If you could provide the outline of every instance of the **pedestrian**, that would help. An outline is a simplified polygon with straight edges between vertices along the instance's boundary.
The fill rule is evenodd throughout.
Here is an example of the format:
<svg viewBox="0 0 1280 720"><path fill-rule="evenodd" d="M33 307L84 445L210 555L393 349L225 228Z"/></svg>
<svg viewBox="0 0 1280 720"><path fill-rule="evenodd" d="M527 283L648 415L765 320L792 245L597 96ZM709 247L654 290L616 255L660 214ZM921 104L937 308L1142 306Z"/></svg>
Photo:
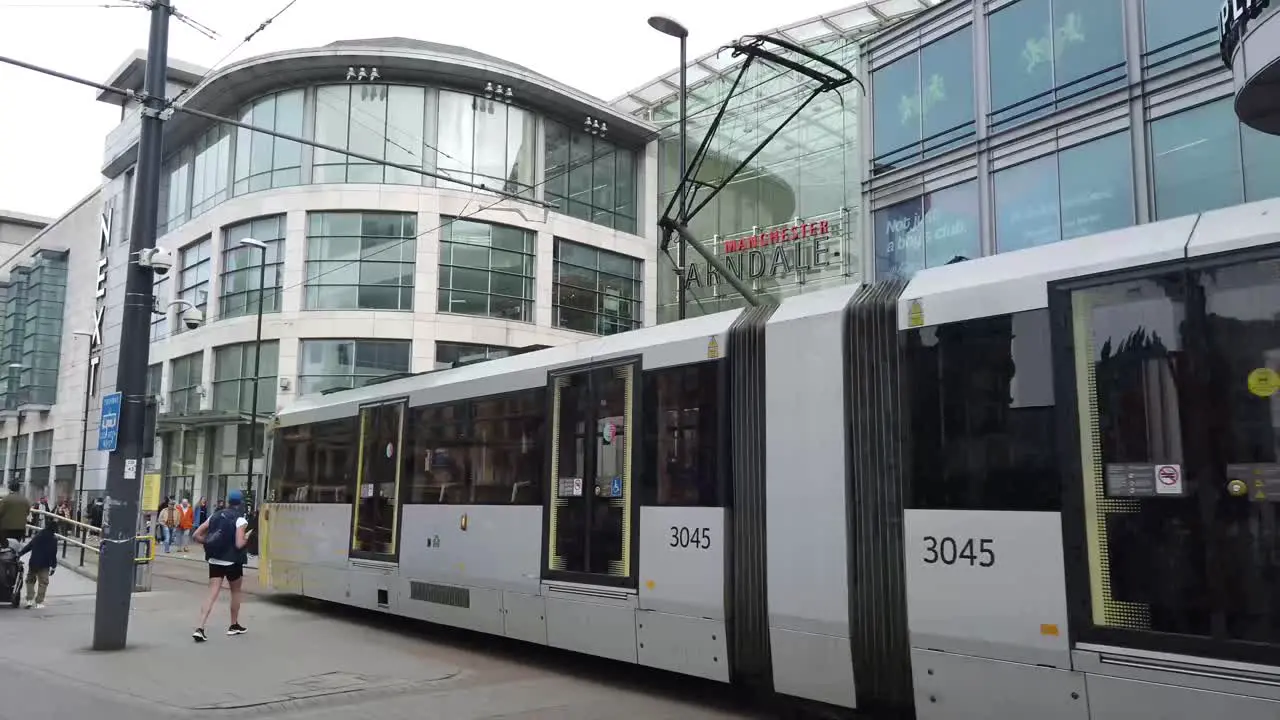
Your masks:
<svg viewBox="0 0 1280 720"><path fill-rule="evenodd" d="M188 544L194 525L194 508L191 504L189 498L183 498L180 505L177 509L178 519L178 523L177 532L180 551L184 556L188 554Z"/></svg>
<svg viewBox="0 0 1280 720"><path fill-rule="evenodd" d="M170 553L173 541L174 532L178 524L176 511L171 501L166 503L159 512L157 520L158 525L162 534L162 538L165 554Z"/></svg>
<svg viewBox="0 0 1280 720"><path fill-rule="evenodd" d="M229 492L226 508L220 510L197 528L194 535L195 541L204 545L209 572L209 593L201 609L200 621L192 636L197 643L207 641L205 625L221 591L223 580L227 581L230 591L230 623L226 635L239 635L248 631L239 621L244 566L248 558L244 550L252 534L243 512L243 497L239 489Z"/></svg>
<svg viewBox="0 0 1280 720"><path fill-rule="evenodd" d="M19 557L30 552L26 585L26 608L43 609L46 594L50 579L57 567L57 521L50 519L19 552Z"/></svg>
<svg viewBox="0 0 1280 720"><path fill-rule="evenodd" d="M6 542L11 539L21 542L26 536L26 523L31 510L30 500L20 492L21 487L19 481L11 480L8 485L9 492L4 498L0 498L0 542Z"/></svg>
<svg viewBox="0 0 1280 720"><path fill-rule="evenodd" d="M209 510L207 498L201 497L195 511L193 526L197 527L203 523L209 516Z"/></svg>

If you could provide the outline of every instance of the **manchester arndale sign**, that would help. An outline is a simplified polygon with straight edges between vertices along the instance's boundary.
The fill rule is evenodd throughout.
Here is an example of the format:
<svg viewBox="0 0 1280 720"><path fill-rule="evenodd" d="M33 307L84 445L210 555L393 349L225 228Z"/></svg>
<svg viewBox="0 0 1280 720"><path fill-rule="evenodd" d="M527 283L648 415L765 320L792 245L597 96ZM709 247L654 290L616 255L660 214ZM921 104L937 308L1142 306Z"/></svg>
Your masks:
<svg viewBox="0 0 1280 720"><path fill-rule="evenodd" d="M831 266L833 252L829 244L838 227L828 220L803 221L798 219L791 224L769 228L740 237L721 240L717 238L714 242L723 242L724 261L727 269L743 281L783 277L799 272L818 270ZM715 268L705 264L690 262L685 282L688 287L714 286L724 282Z"/></svg>
<svg viewBox="0 0 1280 720"><path fill-rule="evenodd" d="M1220 13L1219 22L1219 44L1221 60L1230 68L1235 49L1247 31L1249 23L1259 17L1271 4L1271 0L1225 0Z"/></svg>

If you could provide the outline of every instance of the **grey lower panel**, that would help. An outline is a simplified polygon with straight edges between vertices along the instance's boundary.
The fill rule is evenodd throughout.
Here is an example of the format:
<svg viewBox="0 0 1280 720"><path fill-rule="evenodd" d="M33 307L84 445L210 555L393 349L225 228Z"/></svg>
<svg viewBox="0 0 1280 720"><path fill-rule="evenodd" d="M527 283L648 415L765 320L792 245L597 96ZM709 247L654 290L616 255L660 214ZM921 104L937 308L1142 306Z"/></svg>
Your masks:
<svg viewBox="0 0 1280 720"><path fill-rule="evenodd" d="M911 655L917 720L1088 720L1090 716L1083 674L1072 671L913 648ZM1129 718L1147 718L1140 714Z"/></svg>
<svg viewBox="0 0 1280 720"><path fill-rule="evenodd" d="M1088 674L1087 683L1091 720L1203 720L1223 719L1236 720L1274 720L1280 717L1280 702L1263 699L1164 684Z"/></svg>

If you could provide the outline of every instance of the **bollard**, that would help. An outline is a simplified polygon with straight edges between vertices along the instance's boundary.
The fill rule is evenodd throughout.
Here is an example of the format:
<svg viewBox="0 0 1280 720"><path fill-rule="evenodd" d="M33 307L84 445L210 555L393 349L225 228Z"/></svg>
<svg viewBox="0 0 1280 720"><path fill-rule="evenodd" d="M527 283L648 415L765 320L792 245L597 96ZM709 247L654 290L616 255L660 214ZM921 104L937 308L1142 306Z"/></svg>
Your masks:
<svg viewBox="0 0 1280 720"><path fill-rule="evenodd" d="M152 585L152 562L154 558L154 538L150 536L136 536L135 541L134 592L150 592Z"/></svg>

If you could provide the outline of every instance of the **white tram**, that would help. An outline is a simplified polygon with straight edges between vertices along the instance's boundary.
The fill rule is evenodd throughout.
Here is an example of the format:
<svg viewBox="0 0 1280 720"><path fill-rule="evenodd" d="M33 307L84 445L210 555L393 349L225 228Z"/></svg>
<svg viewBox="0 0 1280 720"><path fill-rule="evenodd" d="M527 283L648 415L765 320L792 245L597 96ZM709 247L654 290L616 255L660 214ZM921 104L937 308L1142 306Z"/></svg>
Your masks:
<svg viewBox="0 0 1280 720"><path fill-rule="evenodd" d="M922 271L910 282L836 288L790 299L779 307L734 311L303 400L279 417L264 527L264 578L279 590L776 692L840 708L938 720L1280 718L1280 468L1280 201L1267 201Z"/></svg>

